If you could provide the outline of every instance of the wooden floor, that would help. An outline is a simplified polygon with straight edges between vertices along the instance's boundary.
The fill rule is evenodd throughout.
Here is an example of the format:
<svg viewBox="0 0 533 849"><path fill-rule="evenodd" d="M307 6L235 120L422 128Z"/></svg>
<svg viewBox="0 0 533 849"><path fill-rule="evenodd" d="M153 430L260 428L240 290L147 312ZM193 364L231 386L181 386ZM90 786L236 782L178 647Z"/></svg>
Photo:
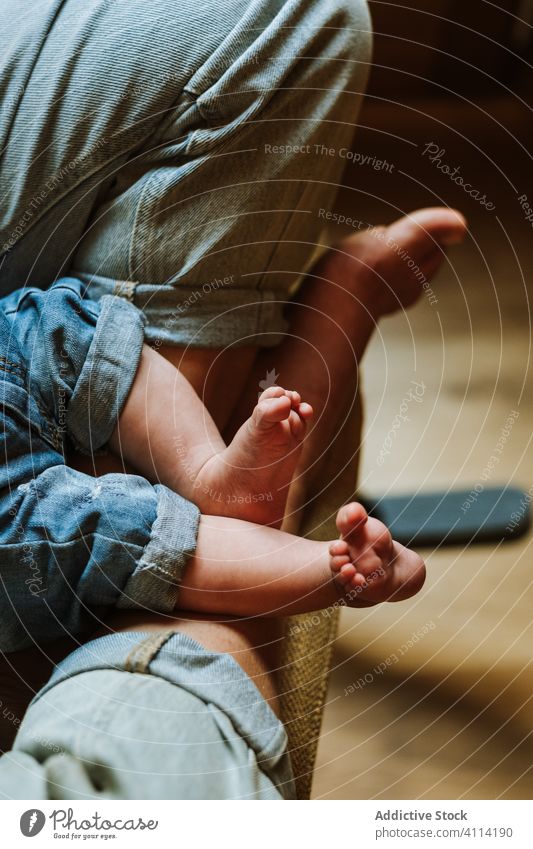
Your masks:
<svg viewBox="0 0 533 849"><path fill-rule="evenodd" d="M362 130L355 149L386 158L395 165L392 173L357 170L339 199L338 207L374 224L419 206L443 202L466 210L471 227L467 243L451 253L435 284L436 305L424 299L412 312L385 320L373 340L364 368L366 427L362 453L361 492L379 494L507 484L510 480L527 491L533 485L531 330L530 300L533 295L533 226L525 220L518 198L525 192L533 205L533 170L528 155L512 135L499 128L489 142L461 135L451 116L449 122L422 120L411 135L407 124L394 140L381 131ZM423 591L412 601L361 611L344 611L314 782L315 798L531 798L533 787L533 748L531 744L533 675L531 671L533 539L531 534L520 541L492 546L451 547L425 553L429 575ZM422 156L424 145L433 140L447 150L443 160L455 167L497 207L491 212L469 197ZM425 385L422 402L409 404L408 420L396 429L391 452L380 466L377 457L413 380ZM486 471L510 414L514 419L494 464Z"/></svg>

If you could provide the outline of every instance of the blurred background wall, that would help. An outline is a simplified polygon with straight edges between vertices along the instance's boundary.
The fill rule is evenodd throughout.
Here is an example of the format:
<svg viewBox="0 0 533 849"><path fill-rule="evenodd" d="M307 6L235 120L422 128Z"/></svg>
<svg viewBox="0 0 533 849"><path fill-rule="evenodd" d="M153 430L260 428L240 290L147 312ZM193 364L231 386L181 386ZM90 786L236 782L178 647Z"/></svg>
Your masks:
<svg viewBox="0 0 533 849"><path fill-rule="evenodd" d="M528 220L527 203L533 207L532 123L533 3L528 0L410 0L383 2L370 2L376 32L374 66L353 149L391 167L349 164L335 210L372 224L386 223L417 207L442 203L460 208L470 221L467 243L451 251L434 285L437 304L424 299L410 312L383 321L364 362L365 433L362 447L360 493L372 495L475 487L513 483L528 491L533 483L531 336L531 302L533 294L533 224ZM531 533L518 542L424 550L429 575L422 593L410 602L359 611L344 611L314 783L315 798L531 798L533 787L531 633L533 554ZM375 461L412 379L425 384L423 402L412 406L383 465ZM438 145L440 163L455 169L479 191L477 199L469 196L424 152L429 144ZM487 476L485 469L510 415L513 421L497 463Z"/></svg>

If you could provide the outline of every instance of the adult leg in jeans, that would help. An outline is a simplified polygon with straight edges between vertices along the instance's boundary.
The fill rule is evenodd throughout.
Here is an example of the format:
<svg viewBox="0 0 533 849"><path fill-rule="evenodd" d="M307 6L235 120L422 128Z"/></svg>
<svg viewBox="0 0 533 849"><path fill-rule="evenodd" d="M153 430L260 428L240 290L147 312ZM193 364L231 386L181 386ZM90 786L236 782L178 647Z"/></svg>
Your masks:
<svg viewBox="0 0 533 849"><path fill-rule="evenodd" d="M229 654L210 651L183 633L168 628L149 633L114 634L94 640L71 654L59 667L28 710L12 751L0 758L0 798L47 799L149 798L174 799L217 798L269 799L292 798L293 788L284 728L245 673Z"/></svg>

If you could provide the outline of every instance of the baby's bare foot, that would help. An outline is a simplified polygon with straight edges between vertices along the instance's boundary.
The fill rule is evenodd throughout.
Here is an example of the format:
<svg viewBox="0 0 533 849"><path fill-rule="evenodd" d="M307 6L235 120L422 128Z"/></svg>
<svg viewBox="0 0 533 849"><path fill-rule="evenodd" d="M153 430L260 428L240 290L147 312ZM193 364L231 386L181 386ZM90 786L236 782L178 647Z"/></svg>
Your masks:
<svg viewBox="0 0 533 849"><path fill-rule="evenodd" d="M204 465L195 480L196 502L203 514L218 515L279 527L283 519L288 490L300 454L307 423L314 413L310 405L302 402L299 393L274 386L265 390L261 395L251 417L243 424L227 448L214 456Z"/></svg>
<svg viewBox="0 0 533 849"><path fill-rule="evenodd" d="M446 247L460 243L464 238L467 226L464 218L459 212L441 207L418 210L407 215L387 227L376 227L341 240L316 266L313 273L328 280L353 293L368 309L376 320L382 316L411 306L424 291L433 304L438 298L428 284L444 260Z"/></svg>
<svg viewBox="0 0 533 849"><path fill-rule="evenodd" d="M337 527L342 537L330 544L330 566L339 595L350 606L366 606L386 601L399 601L414 595L423 585L425 578L425 565L417 554L394 541L388 529L379 521L369 517L361 504L352 503L340 508L337 517Z"/></svg>

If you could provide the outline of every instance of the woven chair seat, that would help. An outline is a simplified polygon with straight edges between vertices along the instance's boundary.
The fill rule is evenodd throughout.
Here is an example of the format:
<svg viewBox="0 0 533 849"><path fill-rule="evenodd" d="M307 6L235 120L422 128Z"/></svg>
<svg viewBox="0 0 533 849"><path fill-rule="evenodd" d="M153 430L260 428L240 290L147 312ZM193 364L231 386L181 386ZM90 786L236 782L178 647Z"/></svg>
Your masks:
<svg viewBox="0 0 533 849"><path fill-rule="evenodd" d="M309 799L323 712L326 699L331 660L338 627L339 607L286 618L277 680L280 696L281 716L288 734L290 755L295 778L297 798ZM304 536L314 539L328 540L337 537L335 521L338 508L355 497L362 423L360 396L342 420L343 424L327 452L325 465L319 476L320 480L314 493L310 493L300 532Z"/></svg>

